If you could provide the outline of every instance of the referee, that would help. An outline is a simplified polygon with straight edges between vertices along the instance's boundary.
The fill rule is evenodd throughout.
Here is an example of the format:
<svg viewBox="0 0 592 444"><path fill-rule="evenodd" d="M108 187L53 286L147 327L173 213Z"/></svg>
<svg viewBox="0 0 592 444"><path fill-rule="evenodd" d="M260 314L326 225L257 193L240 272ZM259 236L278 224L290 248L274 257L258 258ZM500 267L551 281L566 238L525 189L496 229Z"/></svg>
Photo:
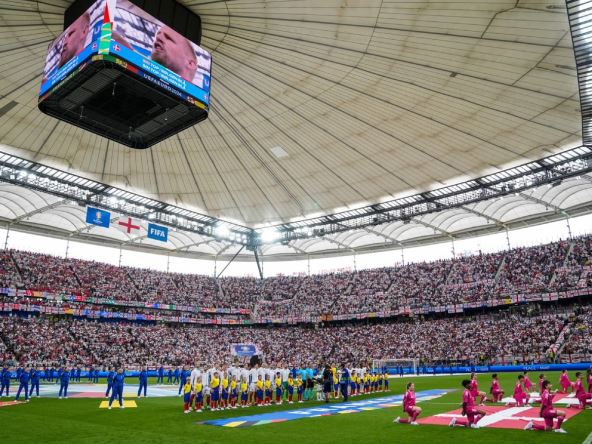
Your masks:
<svg viewBox="0 0 592 444"><path fill-rule="evenodd" d="M332 390L332 379L333 375L329 366L330 365L325 365L325 369L324 369L322 377L323 383L323 391L326 403L329 403L329 397Z"/></svg>

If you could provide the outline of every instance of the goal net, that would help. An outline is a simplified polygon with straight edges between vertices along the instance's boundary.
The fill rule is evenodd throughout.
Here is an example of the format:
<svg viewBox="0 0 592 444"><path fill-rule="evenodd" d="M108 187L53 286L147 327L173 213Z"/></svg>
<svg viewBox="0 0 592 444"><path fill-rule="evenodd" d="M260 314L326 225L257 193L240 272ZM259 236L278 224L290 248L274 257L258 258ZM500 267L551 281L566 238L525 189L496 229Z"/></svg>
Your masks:
<svg viewBox="0 0 592 444"><path fill-rule="evenodd" d="M417 374L420 359L414 358L407 359L393 358L391 359L372 359L372 368L373 372L387 372L391 375L410 374Z"/></svg>

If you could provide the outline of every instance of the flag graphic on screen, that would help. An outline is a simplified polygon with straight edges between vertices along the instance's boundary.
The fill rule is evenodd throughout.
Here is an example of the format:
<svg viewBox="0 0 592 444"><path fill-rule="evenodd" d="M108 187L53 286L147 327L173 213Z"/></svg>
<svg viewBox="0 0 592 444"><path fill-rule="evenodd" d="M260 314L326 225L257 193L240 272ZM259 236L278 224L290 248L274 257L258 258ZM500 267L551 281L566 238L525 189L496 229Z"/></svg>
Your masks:
<svg viewBox="0 0 592 444"><path fill-rule="evenodd" d="M101 29L101 33L99 41L99 47L98 54L105 54L109 53L109 49L112 35L112 24L110 18L109 9L109 5L106 1L103 23Z"/></svg>
<svg viewBox="0 0 592 444"><path fill-rule="evenodd" d="M109 228L110 224L110 212L91 207L87 207L86 221L87 223L99 226L106 228Z"/></svg>

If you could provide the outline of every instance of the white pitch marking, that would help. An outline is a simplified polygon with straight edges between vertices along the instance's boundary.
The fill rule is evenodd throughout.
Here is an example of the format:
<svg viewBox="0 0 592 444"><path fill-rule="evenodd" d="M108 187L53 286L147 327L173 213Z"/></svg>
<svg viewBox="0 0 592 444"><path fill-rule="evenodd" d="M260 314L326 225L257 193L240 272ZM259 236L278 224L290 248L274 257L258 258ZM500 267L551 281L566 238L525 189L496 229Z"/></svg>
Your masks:
<svg viewBox="0 0 592 444"><path fill-rule="evenodd" d="M592 431L583 442L582 444L592 444Z"/></svg>

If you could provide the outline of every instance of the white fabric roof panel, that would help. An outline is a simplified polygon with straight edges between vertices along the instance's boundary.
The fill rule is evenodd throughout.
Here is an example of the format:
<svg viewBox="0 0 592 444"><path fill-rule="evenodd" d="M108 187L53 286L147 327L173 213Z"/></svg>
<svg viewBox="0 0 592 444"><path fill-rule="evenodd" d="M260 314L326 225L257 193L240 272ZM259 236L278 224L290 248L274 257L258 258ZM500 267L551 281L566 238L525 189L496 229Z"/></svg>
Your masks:
<svg viewBox="0 0 592 444"><path fill-rule="evenodd" d="M132 150L41 114L37 109L37 94L47 45L62 31L62 15L70 0L31 1L11 0L0 3L0 133L1 150L214 216L231 219L250 225L284 221L434 188L544 156L581 143L581 127L575 65L564 0L423 1L335 0L324 1L180 0L202 17L203 46L214 54L211 118L145 151ZM587 183L563 184L546 191L537 189L533 200L522 196L472 205L464 209L421 217L407 225L398 222L334 238L353 248L385 241L384 235L400 241L434 235L434 231L455 233L477 226L531 217L538 211L546 211L539 198L560 209L583 206L591 200ZM12 198L0 189L0 216L11 220L39 205L55 203L48 195L45 203L27 204L21 190ZM343 248L327 240L297 241L292 245L301 251ZM216 255L227 245L211 242L185 248L192 251ZM168 250L201 242L171 233ZM278 159L270 150L280 146L288 155ZM55 209L50 220L55 222L68 216ZM269 251L296 252L291 246L276 247Z"/></svg>

